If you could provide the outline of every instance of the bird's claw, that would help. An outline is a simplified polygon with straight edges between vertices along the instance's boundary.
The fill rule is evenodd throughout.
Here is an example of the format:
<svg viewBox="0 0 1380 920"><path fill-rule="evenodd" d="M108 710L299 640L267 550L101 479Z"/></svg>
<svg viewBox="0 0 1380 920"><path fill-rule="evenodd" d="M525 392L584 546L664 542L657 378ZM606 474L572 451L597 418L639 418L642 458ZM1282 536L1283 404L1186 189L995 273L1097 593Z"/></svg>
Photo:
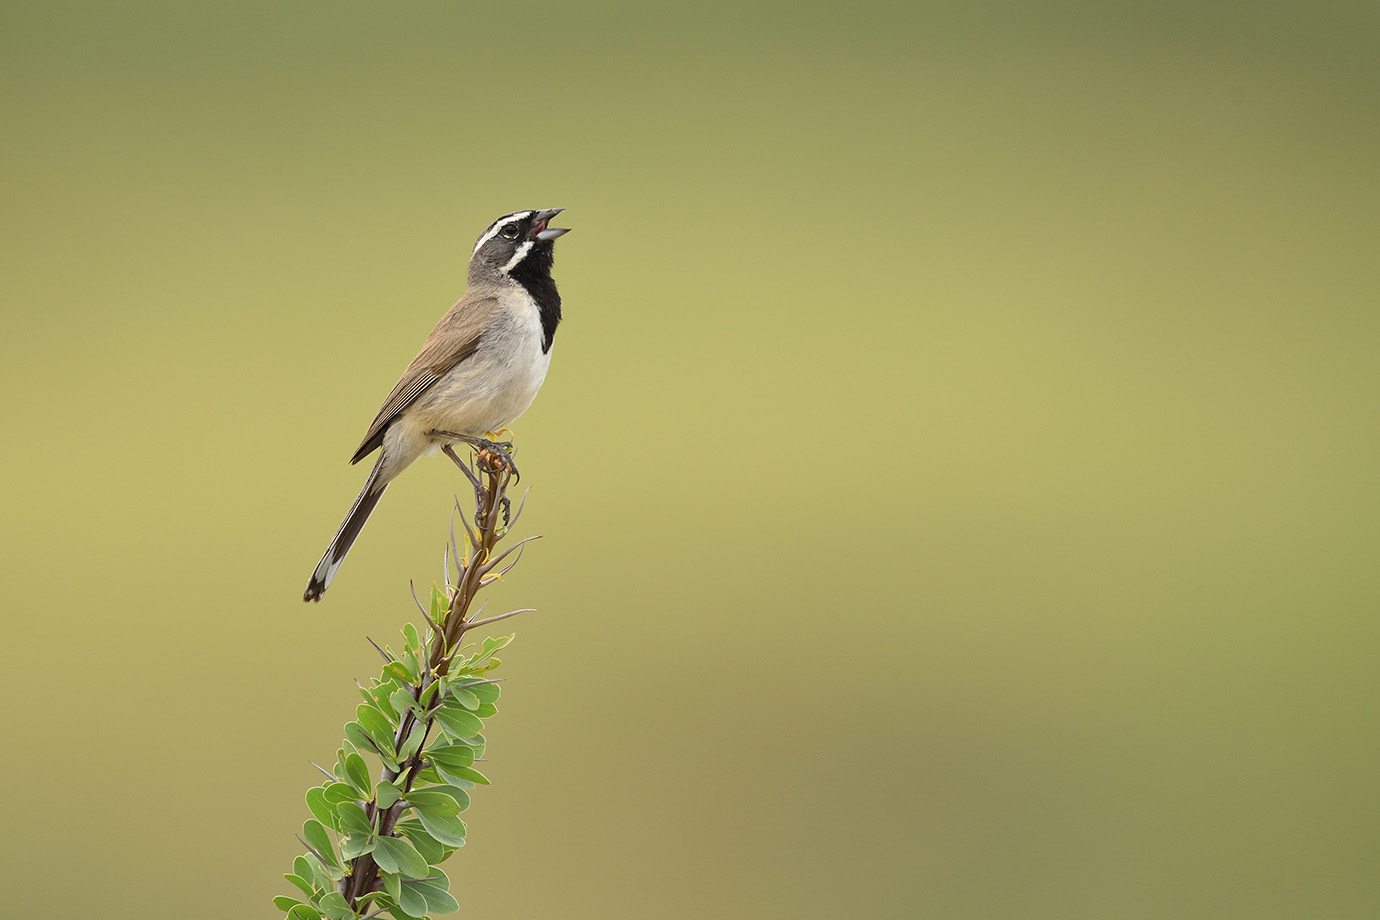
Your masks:
<svg viewBox="0 0 1380 920"><path fill-rule="evenodd" d="M513 476L515 481L520 480L520 473L512 458L513 445L512 441L494 441L487 439L478 439L474 444L481 466L493 471L498 471L506 467ZM505 496L500 497L498 506L503 518L503 525L506 530L511 520L511 501ZM476 495L477 503L475 522L482 530L485 526L485 516L482 511L483 497L477 489Z"/></svg>
<svg viewBox="0 0 1380 920"><path fill-rule="evenodd" d="M474 446L481 460L492 469L500 469L504 467L511 471L515 481L520 481L520 473L512 457L514 446L511 441L505 441L497 442L486 439L476 439Z"/></svg>
<svg viewBox="0 0 1380 920"><path fill-rule="evenodd" d="M510 526L510 521L511 503L506 495L500 498L499 507L500 512L503 518L503 526L505 530ZM474 518L476 526L482 530L486 527L486 516L483 511L482 507L478 507Z"/></svg>

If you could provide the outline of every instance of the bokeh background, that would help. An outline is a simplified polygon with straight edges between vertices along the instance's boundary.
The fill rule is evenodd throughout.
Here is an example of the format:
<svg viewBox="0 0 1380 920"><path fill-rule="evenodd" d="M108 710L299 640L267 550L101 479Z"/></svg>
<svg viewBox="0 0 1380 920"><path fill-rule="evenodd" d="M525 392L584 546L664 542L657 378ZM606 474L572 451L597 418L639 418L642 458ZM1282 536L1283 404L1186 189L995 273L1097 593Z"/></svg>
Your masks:
<svg viewBox="0 0 1380 920"><path fill-rule="evenodd" d="M345 462L394 379L461 288L472 239L494 216L523 207L566 206L556 271L567 306L545 392L515 428L530 501L520 530L545 535L490 603L542 611L518 621L487 769L496 785L475 795L468 846L449 866L466 914L494 917L1348 918L1380 913L1376 716L1380 303L1380 5L1355 3L961 2L933 4L6 3L0 19L4 474L0 479L5 909L13 918L273 917L316 761L329 761L380 642L413 615L407 584L436 578L456 474L442 459L420 464L391 490L322 606L304 607L299 593L365 474Z"/></svg>

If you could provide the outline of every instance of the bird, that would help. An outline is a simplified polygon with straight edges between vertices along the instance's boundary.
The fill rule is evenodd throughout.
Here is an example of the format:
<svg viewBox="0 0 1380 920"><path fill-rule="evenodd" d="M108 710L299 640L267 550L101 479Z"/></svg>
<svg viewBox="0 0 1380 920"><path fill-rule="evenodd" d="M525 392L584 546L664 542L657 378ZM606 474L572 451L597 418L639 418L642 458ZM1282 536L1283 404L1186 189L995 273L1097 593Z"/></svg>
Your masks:
<svg viewBox="0 0 1380 920"><path fill-rule="evenodd" d="M561 299L551 274L555 240L569 231L548 224L564 208L516 211L496 219L481 233L470 255L464 294L436 324L420 350L389 393L350 461L354 465L378 449L379 455L363 487L312 574L302 599L308 602L320 600L389 484L417 459L462 442L496 454L512 445L496 443L488 437L512 423L530 406L547 376L556 329L561 319ZM516 472L507 450L499 456Z"/></svg>

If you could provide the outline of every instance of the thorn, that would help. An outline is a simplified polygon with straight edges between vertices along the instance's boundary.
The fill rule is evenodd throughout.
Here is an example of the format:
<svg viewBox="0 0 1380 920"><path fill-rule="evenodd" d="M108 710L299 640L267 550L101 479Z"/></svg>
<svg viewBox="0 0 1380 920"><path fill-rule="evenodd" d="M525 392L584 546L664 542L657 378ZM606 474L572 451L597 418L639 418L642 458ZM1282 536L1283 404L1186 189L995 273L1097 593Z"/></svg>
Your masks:
<svg viewBox="0 0 1380 920"><path fill-rule="evenodd" d="M456 514L458 507L458 498L456 504L453 508L450 515L449 530L450 541L449 546L452 551L452 555L456 562L458 574L462 574L460 570L459 562L461 555L459 550L454 526ZM447 567L446 576L447 584L449 584L449 571Z"/></svg>
<svg viewBox="0 0 1380 920"><path fill-rule="evenodd" d="M523 552L523 544L518 544L515 548L518 550L517 557L505 567L495 574L490 574L488 569L485 570L484 576L492 580L499 580L520 562ZM481 579L481 584L486 584L492 582L483 582Z"/></svg>
<svg viewBox="0 0 1380 920"><path fill-rule="evenodd" d="M527 496L530 492L530 486L524 492L522 497L519 502L517 510L512 515L509 527L515 525L523 510Z"/></svg>
<svg viewBox="0 0 1380 920"><path fill-rule="evenodd" d="M333 782L340 782L339 778L327 771L319 765L312 761L308 761L309 764L315 768Z"/></svg>
<svg viewBox="0 0 1380 920"><path fill-rule="evenodd" d="M487 606L487 599L474 614L471 615L471 618L464 621L464 628L467 632L472 626L473 617L478 617L484 610Z"/></svg>
<svg viewBox="0 0 1380 920"><path fill-rule="evenodd" d="M525 608L483 619L472 621L467 624L467 629L472 629L477 627L487 625L523 613L532 612L536 612L536 608Z"/></svg>
<svg viewBox="0 0 1380 920"><path fill-rule="evenodd" d="M504 682L507 678L497 678L495 679L485 679L472 681L457 685L450 689L464 689L475 686L485 684L492 684ZM517 612L529 612L527 611L514 611Z"/></svg>
<svg viewBox="0 0 1380 920"><path fill-rule="evenodd" d="M541 535L533 535L522 540L511 546L502 553L490 561L486 559L485 563L481 569L481 573L486 573L491 570L505 559L509 555L515 551L519 551L524 544L541 538Z"/></svg>
<svg viewBox="0 0 1380 920"><path fill-rule="evenodd" d="M366 639L377 652L383 657L386 662L392 662L394 659L389 655L376 643L370 637L366 636Z"/></svg>
<svg viewBox="0 0 1380 920"><path fill-rule="evenodd" d="M309 844L299 835L294 835L299 842L325 866L329 868L332 864L325 859L322 854Z"/></svg>
<svg viewBox="0 0 1380 920"><path fill-rule="evenodd" d="M422 604L415 591L415 584L409 580L409 585L414 602L417 606L422 616L430 628L439 634L442 631L440 626L431 619L428 612ZM447 584L448 589L451 586Z"/></svg>
<svg viewBox="0 0 1380 920"><path fill-rule="evenodd" d="M479 540L470 526L468 519L460 505L458 497L455 497L455 509L460 512L460 519L466 531L470 546L475 547L479 546Z"/></svg>

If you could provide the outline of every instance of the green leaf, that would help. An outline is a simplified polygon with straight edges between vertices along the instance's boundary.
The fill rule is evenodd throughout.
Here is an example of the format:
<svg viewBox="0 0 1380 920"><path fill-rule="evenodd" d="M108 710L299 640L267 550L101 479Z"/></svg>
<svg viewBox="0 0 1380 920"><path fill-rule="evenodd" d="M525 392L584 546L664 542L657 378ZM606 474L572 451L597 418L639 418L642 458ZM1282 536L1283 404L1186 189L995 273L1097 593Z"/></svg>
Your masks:
<svg viewBox="0 0 1380 920"><path fill-rule="evenodd" d="M331 804L327 801L324 787L313 787L306 792L306 803L313 816L323 824L329 827L336 827L335 811Z"/></svg>
<svg viewBox="0 0 1380 920"><path fill-rule="evenodd" d="M392 698L401 688L402 682L395 679L388 679L386 677L382 679L376 679L370 692L379 709L387 716L392 724L397 725L399 718L399 713L406 709L399 710L393 705ZM410 699L410 687L408 693Z"/></svg>
<svg viewBox="0 0 1380 920"><path fill-rule="evenodd" d="M440 792L450 796L456 800L462 813L470 807L471 801L468 792L462 788L454 785L445 784L443 785L439 784L434 786L428 787L427 791Z"/></svg>
<svg viewBox="0 0 1380 920"><path fill-rule="evenodd" d="M500 685L496 683L477 683L464 688L475 695L481 702L493 704L497 701L500 695Z"/></svg>
<svg viewBox="0 0 1380 920"><path fill-rule="evenodd" d="M401 895L401 878L396 872L392 873L384 872L383 874L384 890L396 905Z"/></svg>
<svg viewBox="0 0 1380 920"><path fill-rule="evenodd" d="M357 753L347 755L345 763L346 778L359 794L360 798L367 800L372 796L372 786L366 762L357 754Z"/></svg>
<svg viewBox="0 0 1380 920"><path fill-rule="evenodd" d="M444 619L449 611L449 598L437 583L433 581L430 606L430 621L439 624L444 624Z"/></svg>
<svg viewBox="0 0 1380 920"><path fill-rule="evenodd" d="M337 892L329 892L321 898L319 905L322 912L332 920L345 920L356 917L355 911L348 904L343 896Z"/></svg>
<svg viewBox="0 0 1380 920"><path fill-rule="evenodd" d="M419 880L404 883L404 887L409 887L422 895L426 903L428 912L443 914L454 913L460 908L455 898L448 893L447 887L436 882Z"/></svg>
<svg viewBox="0 0 1380 920"><path fill-rule="evenodd" d="M489 718L496 714L496 707L490 703L481 703L476 710L476 714L479 718L484 719Z"/></svg>
<svg viewBox="0 0 1380 920"><path fill-rule="evenodd" d="M473 764L475 757L474 749L464 744L434 745L424 753L424 759L443 769L452 771L468 767Z"/></svg>
<svg viewBox="0 0 1380 920"><path fill-rule="evenodd" d="M376 736L368 733L356 720L345 724L345 733L347 740L360 750L368 752L380 758L385 765L395 770L399 769L399 764L394 754L391 735Z"/></svg>
<svg viewBox="0 0 1380 920"><path fill-rule="evenodd" d="M435 718L445 732L452 737L463 738L471 737L482 730L482 722L473 714L456 705L451 705L449 701L436 711Z"/></svg>
<svg viewBox="0 0 1380 920"><path fill-rule="evenodd" d="M418 812L425 812L445 816L454 816L464 810L460 800L450 791L456 787L432 787L422 790L413 790L407 794L407 802L415 807ZM461 795L465 795L465 804L468 805L468 796L461 791Z"/></svg>
<svg viewBox="0 0 1380 920"><path fill-rule="evenodd" d="M344 733L346 738L355 748L373 753L378 753L377 746L365 729L358 721L350 721L344 727Z"/></svg>
<svg viewBox="0 0 1380 920"><path fill-rule="evenodd" d="M450 785L467 791L474 788L475 784L453 773L437 768L431 769L436 775L431 785Z"/></svg>
<svg viewBox="0 0 1380 920"><path fill-rule="evenodd" d="M325 865L312 854L308 854L298 858L307 862L309 867L308 871L316 888L328 890L344 875L343 870Z"/></svg>
<svg viewBox="0 0 1380 920"><path fill-rule="evenodd" d="M378 837L371 837L367 836L353 837L345 837L341 841L341 858L350 861L364 857L373 852L378 843Z"/></svg>
<svg viewBox="0 0 1380 920"><path fill-rule="evenodd" d="M315 897L316 890L311 883L301 876L294 874L285 874L283 877L304 893L309 898Z"/></svg>
<svg viewBox="0 0 1380 920"><path fill-rule="evenodd" d="M423 709L428 708L440 687L440 681L432 681L423 690L418 700L418 705Z"/></svg>
<svg viewBox="0 0 1380 920"><path fill-rule="evenodd" d="M419 749L425 740L426 728L422 722L414 721L413 726L397 754L400 761L408 759Z"/></svg>
<svg viewBox="0 0 1380 920"><path fill-rule="evenodd" d="M410 622L403 626L403 633L406 643L407 648L414 650L420 649L421 645L421 640L417 628ZM433 620L436 619L436 604L435 597L439 593L433 584Z"/></svg>
<svg viewBox="0 0 1380 920"><path fill-rule="evenodd" d="M505 647L513 641L515 635L509 634L510 635L495 637L485 637L482 643L482 652L486 654L491 654Z"/></svg>
<svg viewBox="0 0 1380 920"><path fill-rule="evenodd" d="M430 873L430 868L426 861L409 841L401 838L385 836L378 839L378 845L373 853L375 861L385 872L396 872L408 878L418 879L427 877Z"/></svg>
<svg viewBox="0 0 1380 920"><path fill-rule="evenodd" d="M407 837L425 860L430 864L434 866L444 861L450 854L451 849L433 839L419 822L407 821L398 822L396 829Z"/></svg>
<svg viewBox="0 0 1380 920"><path fill-rule="evenodd" d="M356 900L356 913L364 913L368 911L368 905L378 902L381 907L388 905L389 901L388 895L383 891L379 890L375 890L362 895ZM380 872L380 879L385 875Z"/></svg>
<svg viewBox="0 0 1380 920"><path fill-rule="evenodd" d="M433 748L447 750L462 746L468 746L476 759L482 758L484 749L484 737L481 733L469 738L462 738L449 736L433 744Z"/></svg>
<svg viewBox="0 0 1380 920"><path fill-rule="evenodd" d="M422 673L422 664L418 652L408 648L403 657L402 663L409 675L407 683L416 685Z"/></svg>
<svg viewBox="0 0 1380 920"><path fill-rule="evenodd" d="M387 746L391 748L392 736L396 728L390 721L387 715L375 705L361 704L357 708L356 719L370 735L377 739L387 739Z"/></svg>
<svg viewBox="0 0 1380 920"><path fill-rule="evenodd" d="M398 661L393 661L385 665L382 670L382 674L396 679L404 683L414 683L417 676L410 673L407 667Z"/></svg>
<svg viewBox="0 0 1380 920"><path fill-rule="evenodd" d="M478 734L470 738L462 738L454 739L455 741L469 745L474 750L476 760L483 758L485 747L484 735Z"/></svg>
<svg viewBox="0 0 1380 920"><path fill-rule="evenodd" d="M381 710L367 704L361 704L357 709L357 722L372 741L368 749L378 752L385 760L397 761L393 743L395 727Z"/></svg>
<svg viewBox="0 0 1380 920"><path fill-rule="evenodd" d="M377 785L376 803L380 809L387 809L402 796L401 789L391 782L381 779Z"/></svg>
<svg viewBox="0 0 1380 920"><path fill-rule="evenodd" d="M468 690L462 689L452 691L449 699L453 699L466 709L472 711L478 708L480 704L480 700L475 694Z"/></svg>
<svg viewBox="0 0 1380 920"><path fill-rule="evenodd" d="M400 897L398 899L398 905L408 915L419 918L425 915L427 908L427 903L423 894L415 889L415 885L404 883L401 887Z"/></svg>
<svg viewBox="0 0 1380 920"><path fill-rule="evenodd" d="M488 637L484 639L480 650L471 655L460 663L460 670L482 673L486 673L498 667L501 661L493 655L512 641L513 635L501 637Z"/></svg>
<svg viewBox="0 0 1380 920"><path fill-rule="evenodd" d="M433 811L417 811L417 819L437 843L442 843L449 847L465 847L465 822L460 820L460 815L440 815Z"/></svg>
<svg viewBox="0 0 1380 920"><path fill-rule="evenodd" d="M342 833L352 836L360 835L367 836L373 832L373 828L364 809L354 802L340 804L337 808L337 813L340 829Z"/></svg>
<svg viewBox="0 0 1380 920"><path fill-rule="evenodd" d="M325 828L319 821L312 819L303 823L303 839L320 854L325 861L336 868L340 868L340 864Z"/></svg>
<svg viewBox="0 0 1380 920"><path fill-rule="evenodd" d="M445 816L432 812L417 810L417 816L427 833L439 843L449 846L456 847L463 846L466 829L464 822L457 816Z"/></svg>
<svg viewBox="0 0 1380 920"><path fill-rule="evenodd" d="M315 870L314 859L310 860L305 856L299 856L294 859L293 868L293 874L311 884L315 888L328 888L330 880L321 873Z"/></svg>
<svg viewBox="0 0 1380 920"><path fill-rule="evenodd" d="M399 688L391 693L388 699L390 706L395 712L400 714L406 712L416 705L416 701L413 697L410 688Z"/></svg>
<svg viewBox="0 0 1380 920"><path fill-rule="evenodd" d="M445 772L453 774L456 777L477 784L486 785L490 785L490 781L481 773L471 768L465 767L461 767L453 770L447 769Z"/></svg>
<svg viewBox="0 0 1380 920"><path fill-rule="evenodd" d="M287 912L287 917L296 920L321 920L322 915L311 905L286 896L274 897L274 903L278 908Z"/></svg>
<svg viewBox="0 0 1380 920"><path fill-rule="evenodd" d="M363 798L351 785L341 782L327 784L324 788L324 799L333 806L342 802L353 801Z"/></svg>

